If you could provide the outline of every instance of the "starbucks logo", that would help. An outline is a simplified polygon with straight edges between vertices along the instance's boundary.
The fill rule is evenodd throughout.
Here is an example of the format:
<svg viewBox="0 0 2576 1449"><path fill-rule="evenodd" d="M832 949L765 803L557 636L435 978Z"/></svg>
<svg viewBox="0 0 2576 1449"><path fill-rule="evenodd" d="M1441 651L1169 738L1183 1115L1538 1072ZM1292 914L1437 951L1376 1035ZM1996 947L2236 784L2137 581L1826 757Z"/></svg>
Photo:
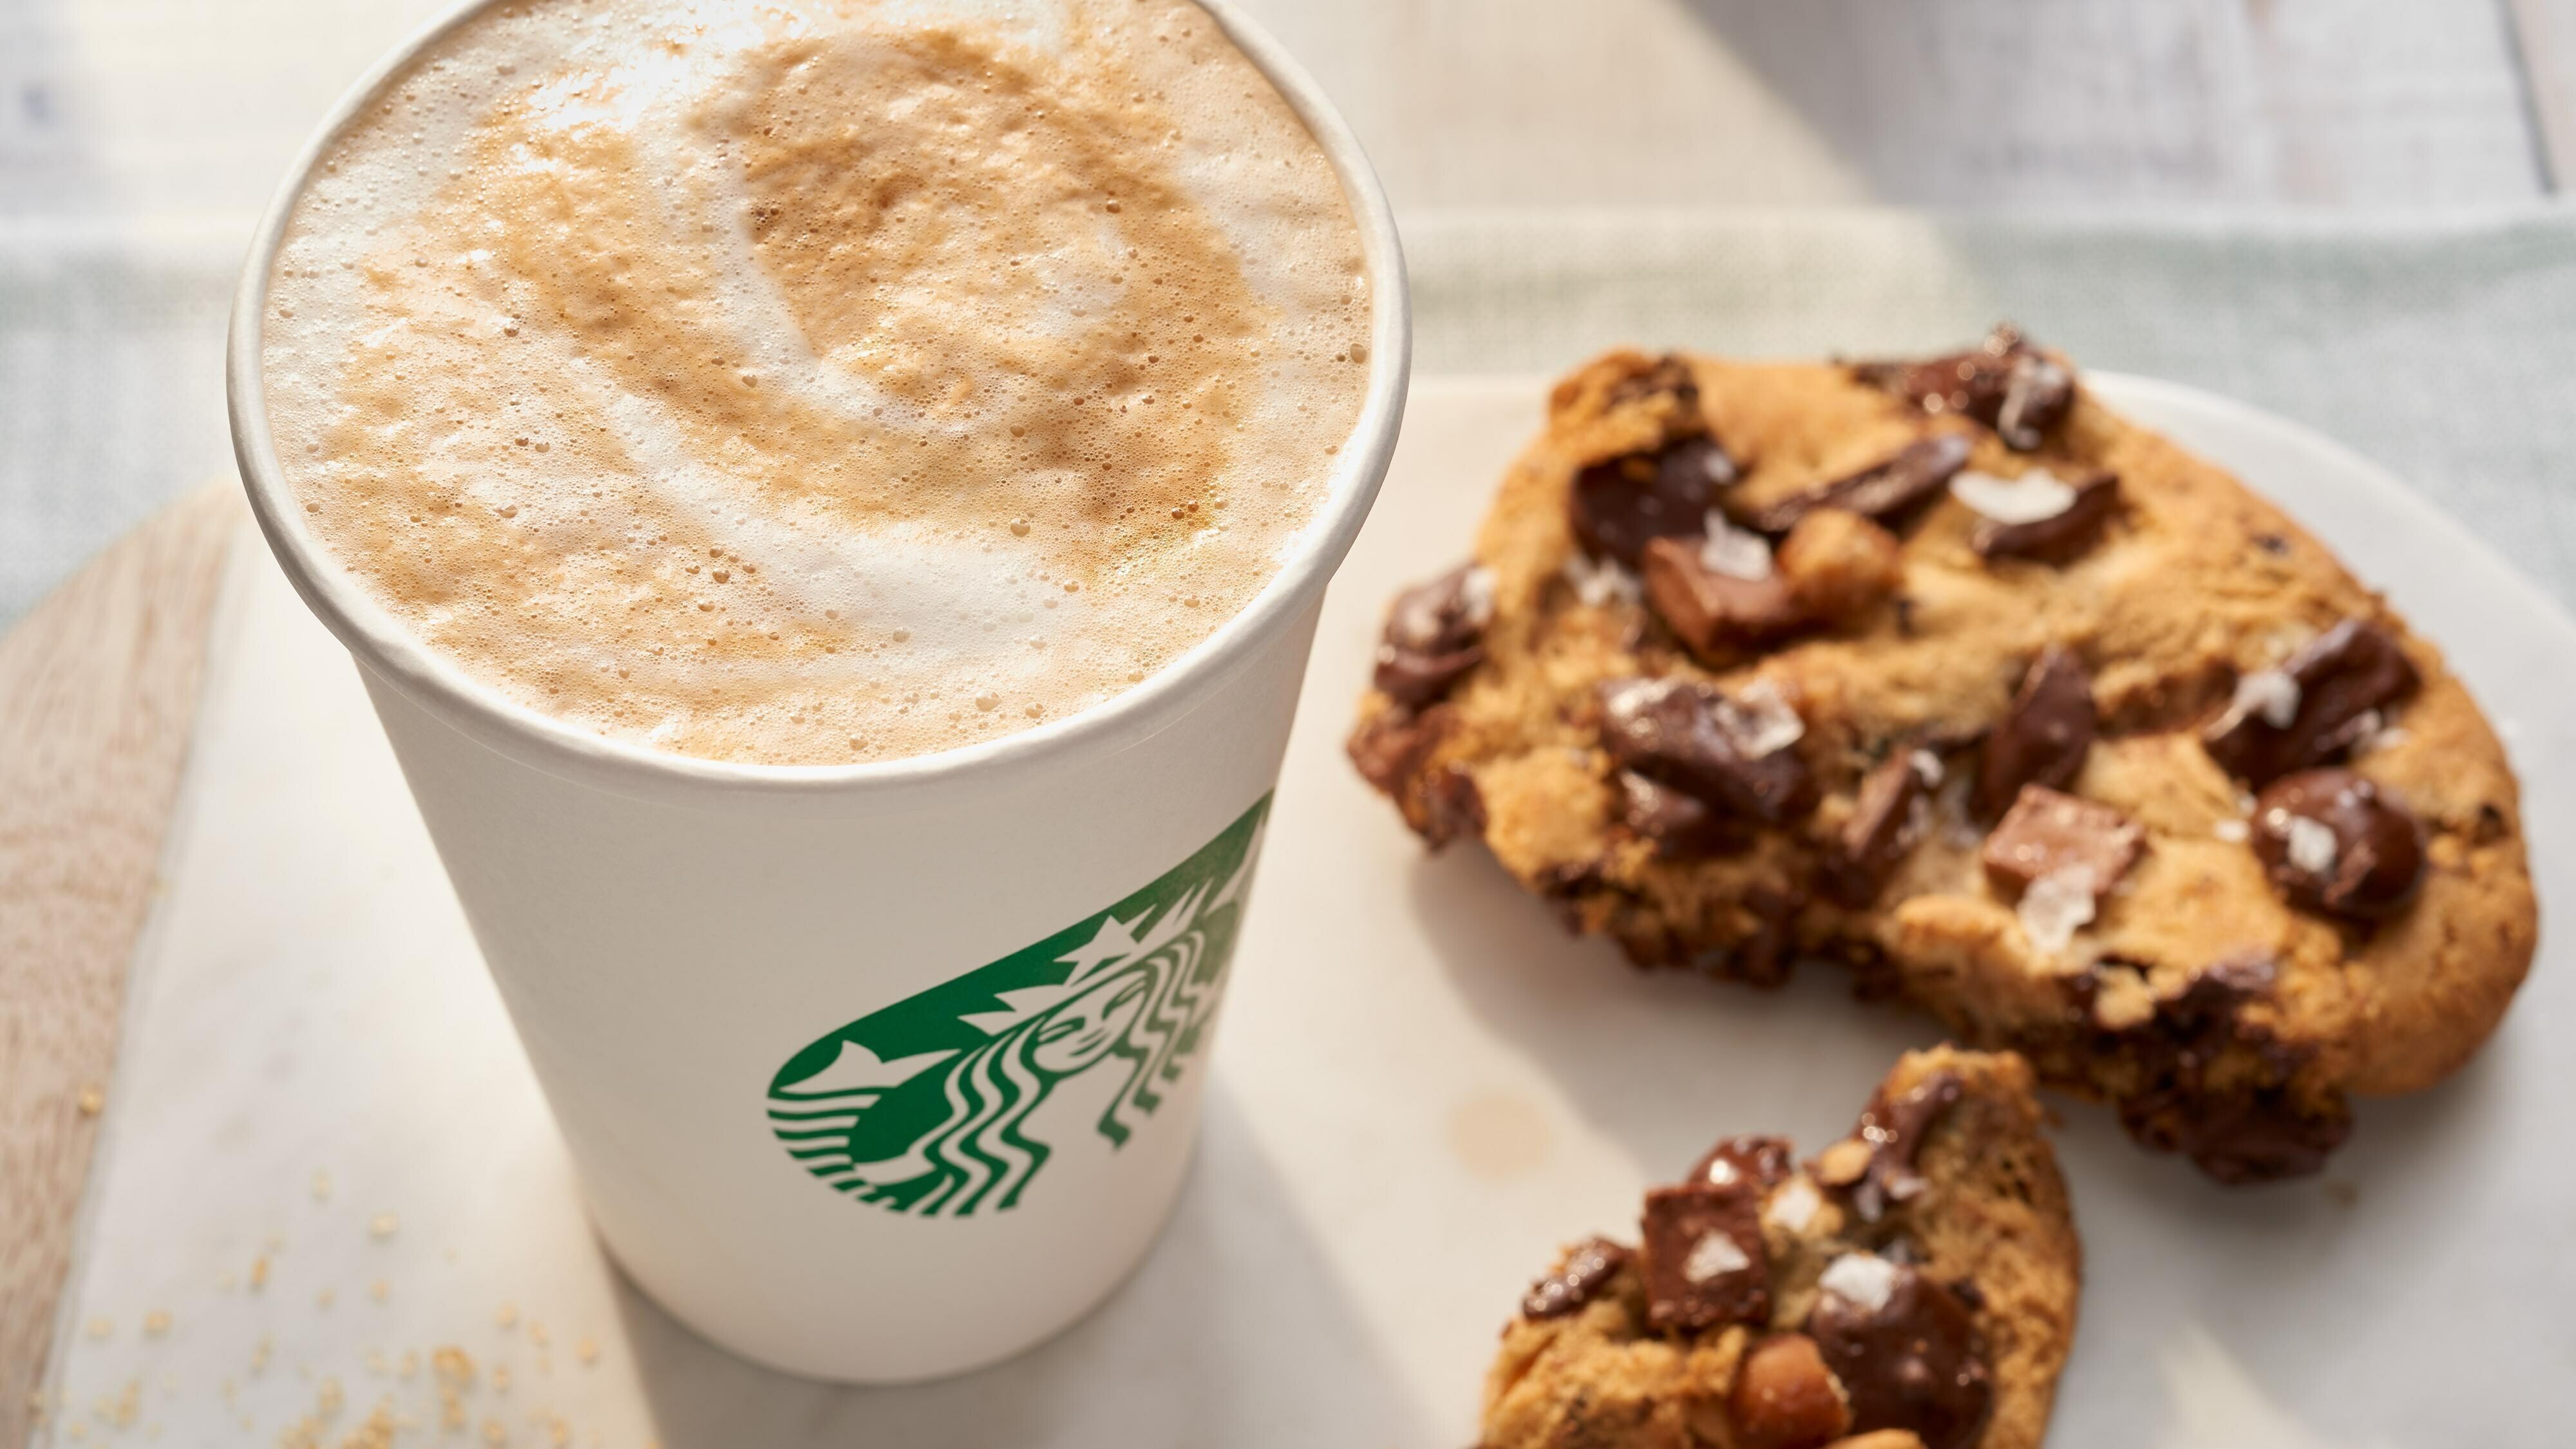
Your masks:
<svg viewBox="0 0 2576 1449"><path fill-rule="evenodd" d="M776 1073L768 1090L768 1114L777 1140L807 1172L856 1199L896 1212L953 1216L1011 1209L1055 1153L1082 1147L1093 1133L1113 1152L1154 1112L1203 1044L1240 928L1247 877L1257 855L1269 800L1266 796L1218 836L1156 881L1100 912L1013 954L862 1017L802 1048ZM1097 1073L1115 1074L1115 1089L1088 1132L1055 1123L1049 1142L1032 1131L1032 1119L1066 1083Z"/></svg>

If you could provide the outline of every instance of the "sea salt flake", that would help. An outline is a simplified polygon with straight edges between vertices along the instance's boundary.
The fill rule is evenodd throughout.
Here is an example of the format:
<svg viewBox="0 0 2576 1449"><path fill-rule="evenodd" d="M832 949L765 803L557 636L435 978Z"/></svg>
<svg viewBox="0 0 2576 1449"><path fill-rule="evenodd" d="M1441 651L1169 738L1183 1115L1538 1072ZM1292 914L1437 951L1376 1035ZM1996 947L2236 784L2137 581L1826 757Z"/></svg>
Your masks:
<svg viewBox="0 0 2576 1449"><path fill-rule="evenodd" d="M1820 1288L1868 1314L1875 1314L1884 1310L1892 1298L1897 1278L1897 1266L1871 1253L1850 1253L1837 1258L1825 1269L1819 1280Z"/></svg>
<svg viewBox="0 0 2576 1449"><path fill-rule="evenodd" d="M2017 917L2035 948L2047 955L2064 949L2077 930L2095 919L2097 885L2091 867L2073 864L2048 873L2030 882L2017 907Z"/></svg>
<svg viewBox="0 0 2576 1449"><path fill-rule="evenodd" d="M1489 568L1477 566L1468 570L1461 580L1458 596L1464 623L1480 628L1492 620L1496 603L1496 577Z"/></svg>
<svg viewBox="0 0 2576 1449"><path fill-rule="evenodd" d="M2077 494L2074 488L2043 469L2034 468L2014 479L1973 471L1961 471L1948 484L1951 494L1982 517L2006 525L2027 524L2055 518L2071 507Z"/></svg>
<svg viewBox="0 0 2576 1449"><path fill-rule="evenodd" d="M2280 821L2266 821L2286 840L2286 858L2293 868L2305 874L2321 877L2331 874L2337 862L2338 848L2335 832L2324 823L2302 816L2273 812L2284 816Z"/></svg>
<svg viewBox="0 0 2576 1449"><path fill-rule="evenodd" d="M1562 571L1582 603L1594 607L1602 607L1615 602L1636 603L1642 595L1640 579L1612 559L1595 560L1577 551L1568 557Z"/></svg>
<svg viewBox="0 0 2576 1449"><path fill-rule="evenodd" d="M1926 788L1937 789L1944 781L1944 767L1939 757L1928 749L1916 749L1909 755L1909 764Z"/></svg>
<svg viewBox="0 0 2576 1449"><path fill-rule="evenodd" d="M1639 677L1614 682L1604 687L1601 696L1603 707L1613 715L1633 715L1649 710L1662 702L1681 686L1677 680Z"/></svg>
<svg viewBox="0 0 2576 1449"><path fill-rule="evenodd" d="M2244 843L2251 837L2248 823L2240 819L2229 819L2218 822L2213 828L2213 833L2217 839L2225 842L2239 844Z"/></svg>
<svg viewBox="0 0 2576 1449"><path fill-rule="evenodd" d="M1815 1187L1805 1177L1797 1177L1784 1184L1772 1194L1764 1209L1764 1221L1792 1232L1802 1232L1810 1225L1822 1202Z"/></svg>
<svg viewBox="0 0 2576 1449"><path fill-rule="evenodd" d="M1756 680L1716 707L1716 720L1732 745L1747 759L1765 758L1803 738L1803 721L1770 680Z"/></svg>
<svg viewBox="0 0 2576 1449"><path fill-rule="evenodd" d="M2403 727L2388 723L2382 711L2373 708L2357 716L2351 728L2357 742L2356 753L2365 754L2396 747L2403 744L2409 736Z"/></svg>
<svg viewBox="0 0 2576 1449"><path fill-rule="evenodd" d="M1699 555L1702 565L1715 574L1755 583L1768 579L1773 574L1773 554L1768 541L1758 534L1733 527L1717 509L1707 511L1705 522L1706 534Z"/></svg>
<svg viewBox="0 0 2576 1449"><path fill-rule="evenodd" d="M1750 1267L1750 1259L1728 1234L1722 1231L1712 1231L1699 1239L1683 1262L1683 1276L1692 1284L1702 1283Z"/></svg>
<svg viewBox="0 0 2576 1449"><path fill-rule="evenodd" d="M2256 714L2274 729L2287 729L2295 720L2302 701L2302 690L2296 679L2283 671L2266 669L2245 675L2239 679L2232 697L2226 723L2230 724Z"/></svg>

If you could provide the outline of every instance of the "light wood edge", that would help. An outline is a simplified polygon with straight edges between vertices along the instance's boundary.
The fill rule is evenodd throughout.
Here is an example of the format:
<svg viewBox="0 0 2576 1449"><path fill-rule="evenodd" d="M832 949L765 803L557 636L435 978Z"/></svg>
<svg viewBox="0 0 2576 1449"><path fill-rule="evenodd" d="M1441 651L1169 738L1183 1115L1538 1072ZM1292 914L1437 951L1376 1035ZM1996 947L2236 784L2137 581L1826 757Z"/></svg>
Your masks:
<svg viewBox="0 0 2576 1449"><path fill-rule="evenodd" d="M0 642L0 1449L22 1449L45 1408L38 1401L81 1203L114 1063L129 967L158 884L155 878L194 723L228 547L249 519L237 483L210 484L165 508L62 585Z"/></svg>
<svg viewBox="0 0 2576 1449"><path fill-rule="evenodd" d="M2550 190L2563 192L2576 182L2576 0L2508 0L2529 104Z"/></svg>

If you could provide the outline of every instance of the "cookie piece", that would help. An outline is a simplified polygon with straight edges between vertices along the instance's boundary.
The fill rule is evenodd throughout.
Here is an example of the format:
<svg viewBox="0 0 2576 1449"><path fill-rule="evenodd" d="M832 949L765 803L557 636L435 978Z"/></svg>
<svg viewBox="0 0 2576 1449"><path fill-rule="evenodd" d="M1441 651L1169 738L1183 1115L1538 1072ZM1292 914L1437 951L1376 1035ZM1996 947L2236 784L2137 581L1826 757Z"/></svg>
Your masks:
<svg viewBox="0 0 2576 1449"><path fill-rule="evenodd" d="M1917 363L1800 366L1610 353L1555 388L1545 431L1511 470L1477 540L1475 595L1445 582L1391 619L1392 674L1363 700L1353 757L1429 841L1475 836L1575 929L1612 936L1633 961L1775 985L1802 954L1850 961L1864 990L1928 1008L1966 1043L2021 1051L2049 1084L2110 1102L2134 1134L2232 1182L2313 1172L2348 1132L2350 1096L2424 1089L2465 1063L2498 1023L2530 962L2537 928L2514 779L2493 731L2439 655L2291 521L2226 474L2109 412L2062 358L2005 331L1968 352Z"/></svg>
<svg viewBox="0 0 2576 1449"><path fill-rule="evenodd" d="M1526 1295L1488 1377L1479 1449L2027 1449L2041 1442L2076 1322L2081 1256L2062 1179L2040 1126L2030 1066L2016 1056L1941 1048L1902 1057L1873 1097L1852 1134L1801 1167L1781 1138L1734 1138L1720 1143L1680 1182L1647 1193L1637 1249L1598 1238L1576 1245Z"/></svg>

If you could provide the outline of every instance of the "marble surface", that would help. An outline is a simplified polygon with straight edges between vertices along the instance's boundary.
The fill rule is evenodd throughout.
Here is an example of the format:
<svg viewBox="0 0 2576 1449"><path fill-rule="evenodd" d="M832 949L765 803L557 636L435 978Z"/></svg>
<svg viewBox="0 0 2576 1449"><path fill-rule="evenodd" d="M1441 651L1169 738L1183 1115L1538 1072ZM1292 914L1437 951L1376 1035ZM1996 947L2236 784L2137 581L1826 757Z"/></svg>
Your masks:
<svg viewBox="0 0 2576 1449"><path fill-rule="evenodd" d="M845 1390L769 1375L705 1345L618 1278L591 1240L565 1159L349 664L244 535L161 904L149 932L41 1443L260 1444L343 1441L381 1404L411 1442L447 1442L435 1351L453 1346L475 1365L453 1409L468 1431L511 1445L1443 1446L1466 1442L1493 1330L1558 1241L1631 1223L1637 1194L1728 1131L1787 1130L1811 1147L1839 1134L1894 1052L1935 1035L1923 1021L1853 1004L1829 967L1774 995L1627 970L1604 944L1573 940L1472 851L1427 858L1340 760L1339 738L1385 594L1462 550L1497 469L1538 415L1537 382L1423 382L1385 496L1329 601L1218 1048L1201 1153L1173 1227L1134 1280L1069 1334L990 1372L915 1388ZM2566 1159L2550 1152L2576 1063L2547 1045L2576 1022L2576 980L2553 941L2498 1041L2454 1083L2406 1101L2363 1104L2356 1139L2323 1179L2232 1193L2129 1146L2103 1112L2067 1102L2061 1141L2089 1251L2084 1326L2059 1406L2058 1443L2277 1449L2548 1441L2576 1330L2554 1306L2576 1292ZM2194 393L2115 380L2110 394L2282 497L2449 649L2516 748L2549 911L2576 904L2576 718L2564 672L2576 624L2382 473L2310 437Z"/></svg>

